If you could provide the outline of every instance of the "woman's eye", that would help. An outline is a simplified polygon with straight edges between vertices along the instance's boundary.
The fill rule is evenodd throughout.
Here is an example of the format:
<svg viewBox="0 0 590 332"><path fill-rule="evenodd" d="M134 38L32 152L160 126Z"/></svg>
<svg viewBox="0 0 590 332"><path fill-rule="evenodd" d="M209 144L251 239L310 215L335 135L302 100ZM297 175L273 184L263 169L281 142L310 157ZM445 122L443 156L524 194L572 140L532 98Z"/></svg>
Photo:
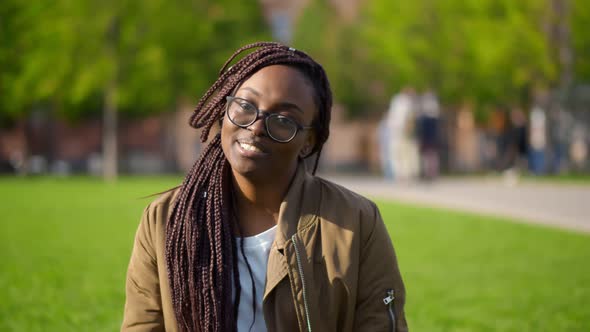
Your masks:
<svg viewBox="0 0 590 332"><path fill-rule="evenodd" d="M278 118L277 116L277 121L282 125L293 125L294 123L294 121L287 117L283 116L279 116Z"/></svg>
<svg viewBox="0 0 590 332"><path fill-rule="evenodd" d="M254 112L256 111L256 107L249 103L245 102L240 102L240 106L245 110L250 112Z"/></svg>

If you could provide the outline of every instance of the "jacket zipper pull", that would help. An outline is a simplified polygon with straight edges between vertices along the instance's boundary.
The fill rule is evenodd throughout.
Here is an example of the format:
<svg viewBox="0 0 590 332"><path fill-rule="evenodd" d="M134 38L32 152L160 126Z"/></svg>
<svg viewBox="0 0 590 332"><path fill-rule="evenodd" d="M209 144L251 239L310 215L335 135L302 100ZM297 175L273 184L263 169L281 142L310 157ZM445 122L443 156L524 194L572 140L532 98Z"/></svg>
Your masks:
<svg viewBox="0 0 590 332"><path fill-rule="evenodd" d="M387 305L388 305L395 299L394 294L394 290L389 290L387 291L387 295L383 300L384 304Z"/></svg>
<svg viewBox="0 0 590 332"><path fill-rule="evenodd" d="M393 308L393 302L395 298L393 289L391 289L387 291L386 296L387 297L383 298L383 303L386 305L391 323L392 328L391 331L395 332L396 328L396 321L395 314Z"/></svg>

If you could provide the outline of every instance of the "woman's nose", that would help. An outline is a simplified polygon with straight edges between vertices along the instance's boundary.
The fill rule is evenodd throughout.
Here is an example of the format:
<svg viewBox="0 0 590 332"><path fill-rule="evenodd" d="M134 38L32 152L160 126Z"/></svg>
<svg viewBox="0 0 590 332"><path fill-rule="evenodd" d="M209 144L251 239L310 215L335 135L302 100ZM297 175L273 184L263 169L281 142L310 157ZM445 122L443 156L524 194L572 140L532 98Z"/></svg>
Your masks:
<svg viewBox="0 0 590 332"><path fill-rule="evenodd" d="M265 122L264 117L259 117L255 122L250 125L247 129L253 132L255 135L260 136L264 136L266 135Z"/></svg>

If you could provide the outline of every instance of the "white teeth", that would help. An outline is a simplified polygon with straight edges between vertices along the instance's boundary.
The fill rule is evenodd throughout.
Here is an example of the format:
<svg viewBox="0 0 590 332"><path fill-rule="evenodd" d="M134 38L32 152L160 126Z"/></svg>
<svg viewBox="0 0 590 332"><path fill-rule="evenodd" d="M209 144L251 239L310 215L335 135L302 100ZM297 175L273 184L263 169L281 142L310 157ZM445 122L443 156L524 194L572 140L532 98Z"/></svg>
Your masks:
<svg viewBox="0 0 590 332"><path fill-rule="evenodd" d="M248 151L262 152L262 150L261 150L255 146L247 143L239 142L240 147L245 150Z"/></svg>

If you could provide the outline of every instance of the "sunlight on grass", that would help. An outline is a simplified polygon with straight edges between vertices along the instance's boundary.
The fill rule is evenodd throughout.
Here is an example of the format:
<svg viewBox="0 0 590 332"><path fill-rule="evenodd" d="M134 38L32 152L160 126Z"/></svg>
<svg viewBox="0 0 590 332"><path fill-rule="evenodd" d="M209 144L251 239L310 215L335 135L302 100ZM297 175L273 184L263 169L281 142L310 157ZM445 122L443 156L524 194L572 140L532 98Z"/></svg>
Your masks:
<svg viewBox="0 0 590 332"><path fill-rule="evenodd" d="M381 202L380 207L394 241L408 293L407 310L412 329L419 331L585 331L590 325L590 313L587 306L590 296L590 236L546 228L510 222L505 219L486 217L470 214L391 203Z"/></svg>
<svg viewBox="0 0 590 332"><path fill-rule="evenodd" d="M381 201L379 207L392 235L408 292L407 309L408 320L412 331L585 331L590 325L590 311L586 310L590 299L590 236L509 222L505 220L435 209L429 209ZM0 274L0 331L110 331L119 329L124 301L124 278L134 235L142 210L153 198L140 198L172 187L180 182L181 178L124 178L115 184L106 184L91 178L58 179L52 178L36 178L28 179L0 178L0 250L3 256Z"/></svg>

